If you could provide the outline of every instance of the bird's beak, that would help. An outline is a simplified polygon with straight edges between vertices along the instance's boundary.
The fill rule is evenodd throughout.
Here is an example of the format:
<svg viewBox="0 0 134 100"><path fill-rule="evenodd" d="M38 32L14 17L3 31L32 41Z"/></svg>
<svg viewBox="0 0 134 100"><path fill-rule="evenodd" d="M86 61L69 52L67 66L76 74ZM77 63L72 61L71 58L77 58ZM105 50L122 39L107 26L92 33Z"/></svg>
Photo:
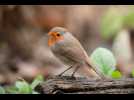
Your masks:
<svg viewBox="0 0 134 100"><path fill-rule="evenodd" d="M53 45L55 42L54 32L49 32L48 35L49 36L48 43L49 46Z"/></svg>

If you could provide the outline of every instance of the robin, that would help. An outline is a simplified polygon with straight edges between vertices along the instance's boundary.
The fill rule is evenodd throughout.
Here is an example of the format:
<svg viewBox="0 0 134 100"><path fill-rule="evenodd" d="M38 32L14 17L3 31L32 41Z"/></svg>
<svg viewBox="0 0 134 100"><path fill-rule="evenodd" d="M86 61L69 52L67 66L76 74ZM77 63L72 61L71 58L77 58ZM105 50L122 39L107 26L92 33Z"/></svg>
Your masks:
<svg viewBox="0 0 134 100"><path fill-rule="evenodd" d="M49 33L48 31L49 40L48 38L48 44L51 50L56 57L65 64L71 66L68 68L60 74L60 76L68 70L74 67L75 67L75 69L71 76L74 77L75 72L81 67L87 71L89 71L89 75L90 77L93 76L100 76L98 77L104 78L104 75L98 70L100 69L97 69L96 65L92 63L91 59L89 58L86 52L80 43L67 29L60 27L55 27L51 29Z"/></svg>

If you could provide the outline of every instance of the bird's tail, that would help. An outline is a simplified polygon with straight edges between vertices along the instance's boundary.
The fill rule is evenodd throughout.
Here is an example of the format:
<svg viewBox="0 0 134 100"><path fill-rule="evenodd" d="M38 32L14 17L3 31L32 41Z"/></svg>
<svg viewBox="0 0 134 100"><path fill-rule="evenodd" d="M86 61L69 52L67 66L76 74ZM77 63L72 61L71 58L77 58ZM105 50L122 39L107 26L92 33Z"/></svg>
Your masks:
<svg viewBox="0 0 134 100"><path fill-rule="evenodd" d="M96 72L92 69L88 67L89 66L84 64L80 66L83 66L81 67L80 68L80 69L79 73L87 77L88 78L97 77L95 78L100 78L98 74L96 74Z"/></svg>
<svg viewBox="0 0 134 100"><path fill-rule="evenodd" d="M93 69L94 73L95 71L96 73L99 77L103 79L106 78L102 72L100 71L99 67L96 66L98 65L96 65L92 62L90 58L89 57L86 61L86 65L91 69Z"/></svg>

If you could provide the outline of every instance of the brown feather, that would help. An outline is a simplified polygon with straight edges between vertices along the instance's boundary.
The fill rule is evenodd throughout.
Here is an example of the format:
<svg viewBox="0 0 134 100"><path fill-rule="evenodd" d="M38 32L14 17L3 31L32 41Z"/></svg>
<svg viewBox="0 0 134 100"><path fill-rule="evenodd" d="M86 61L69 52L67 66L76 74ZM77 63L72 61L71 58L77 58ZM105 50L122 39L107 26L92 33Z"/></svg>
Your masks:
<svg viewBox="0 0 134 100"><path fill-rule="evenodd" d="M51 49L52 51L57 57L58 58L64 63L68 65L74 66L74 65L78 64L82 67L84 68L81 68L87 72L88 70L91 77L91 73L94 76L98 76L95 74L97 73L101 78L104 78L103 74L98 70L100 69L97 69L96 64L95 66L89 58L87 54L84 49L80 43L72 34L68 32L64 29L62 28L58 28L58 27L54 29L51 30L55 32L56 30L56 32L59 31L59 32L62 31L66 31L65 34L63 34L64 39L56 42L55 45L51 46ZM93 70L95 71L96 73L93 73ZM88 66L86 67L83 66ZM92 71L91 68L93 69Z"/></svg>

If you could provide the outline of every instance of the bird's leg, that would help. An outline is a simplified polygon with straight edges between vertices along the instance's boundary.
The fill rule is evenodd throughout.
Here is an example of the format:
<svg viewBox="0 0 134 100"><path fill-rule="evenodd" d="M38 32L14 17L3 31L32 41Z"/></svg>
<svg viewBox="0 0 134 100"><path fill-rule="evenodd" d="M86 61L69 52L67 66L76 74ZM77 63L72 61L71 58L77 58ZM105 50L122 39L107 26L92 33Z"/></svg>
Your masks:
<svg viewBox="0 0 134 100"><path fill-rule="evenodd" d="M57 76L62 76L65 72L72 68L74 66L71 66L64 71Z"/></svg>
<svg viewBox="0 0 134 100"><path fill-rule="evenodd" d="M81 66L76 66L76 67L71 76L72 77L74 77L75 74L80 67Z"/></svg>

